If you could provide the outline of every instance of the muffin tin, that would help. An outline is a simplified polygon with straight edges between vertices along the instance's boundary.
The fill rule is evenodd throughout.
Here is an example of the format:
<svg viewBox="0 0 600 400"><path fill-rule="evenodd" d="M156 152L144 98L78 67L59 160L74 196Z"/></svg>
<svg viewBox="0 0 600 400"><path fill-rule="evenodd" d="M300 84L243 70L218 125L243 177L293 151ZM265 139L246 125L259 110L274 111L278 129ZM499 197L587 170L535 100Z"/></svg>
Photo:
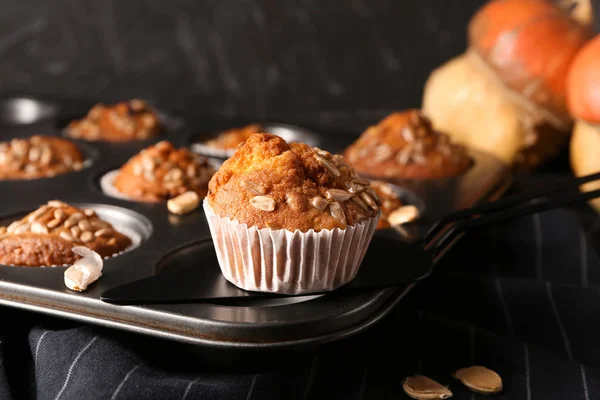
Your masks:
<svg viewBox="0 0 600 400"><path fill-rule="evenodd" d="M429 270L420 272L398 287L347 292L339 291L323 295L267 299L243 299L197 303L121 306L107 303L100 299L103 292L111 288L180 267L194 265L203 269L204 278L218 286L224 284L217 263L209 261L212 245L205 216L201 208L190 214L181 216L169 214L165 204L139 203L104 195L98 182L105 173L119 167L135 154L152 143L165 139L177 146L197 144L201 132L217 132L249 121L202 119L187 124L165 112L160 112L168 128L166 133L142 142L115 143L74 141L84 149L88 148L95 153L92 164L83 170L59 176L28 181L0 181L0 191L5 194L0 200L0 217L3 223L17 218L52 199L59 199L75 205L93 208L116 227L139 236L139 244L123 253L105 260L103 276L84 293L70 292L63 284L64 267L36 268L0 266L0 304L37 311L101 325L214 348L278 348L321 343L339 339L366 329L386 314ZM420 237L436 219L450 211L500 196L510 183L508 168L493 157L473 152L475 166L462 176L442 182L395 182L405 202L417 204L425 214L409 233ZM0 100L0 141L37 134L62 135L62 129L70 119L84 115L94 103L13 98ZM338 152L357 136L333 132L323 133L290 125L276 124L284 127L297 140L308 139L321 148ZM405 241L405 235L389 228L375 234ZM376 260L387 260L389 268L402 268L401 262L391 253ZM43 110L29 118L22 117L22 107ZM425 243L426 248L436 243Z"/></svg>

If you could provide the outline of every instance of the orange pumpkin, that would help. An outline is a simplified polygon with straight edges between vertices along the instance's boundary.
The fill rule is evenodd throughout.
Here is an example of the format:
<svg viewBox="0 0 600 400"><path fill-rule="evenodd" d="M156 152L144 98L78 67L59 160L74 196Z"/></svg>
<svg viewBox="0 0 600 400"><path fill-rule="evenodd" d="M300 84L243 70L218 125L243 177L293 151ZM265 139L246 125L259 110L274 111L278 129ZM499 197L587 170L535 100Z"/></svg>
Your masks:
<svg viewBox="0 0 600 400"><path fill-rule="evenodd" d="M591 30L573 19L558 6L546 0L493 0L482 7L472 18L469 27L469 45L498 76L505 85L562 120L569 121L565 100L566 79L571 61L582 46L591 37Z"/></svg>

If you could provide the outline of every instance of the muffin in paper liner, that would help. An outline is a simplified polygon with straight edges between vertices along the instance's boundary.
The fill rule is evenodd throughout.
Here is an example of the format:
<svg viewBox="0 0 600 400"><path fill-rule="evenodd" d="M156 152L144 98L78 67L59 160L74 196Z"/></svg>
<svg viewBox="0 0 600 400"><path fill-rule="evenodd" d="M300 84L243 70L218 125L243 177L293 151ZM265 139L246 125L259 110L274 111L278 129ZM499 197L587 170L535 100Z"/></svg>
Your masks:
<svg viewBox="0 0 600 400"><path fill-rule="evenodd" d="M221 271L226 279L238 287L245 290L294 295L330 291L348 283L356 276L377 225L380 214L342 229L337 228L330 230L324 229L317 232L311 230L304 232L297 230L293 232L283 229L275 230L268 228L249 227L229 218L217 216L205 199L203 204Z"/></svg>

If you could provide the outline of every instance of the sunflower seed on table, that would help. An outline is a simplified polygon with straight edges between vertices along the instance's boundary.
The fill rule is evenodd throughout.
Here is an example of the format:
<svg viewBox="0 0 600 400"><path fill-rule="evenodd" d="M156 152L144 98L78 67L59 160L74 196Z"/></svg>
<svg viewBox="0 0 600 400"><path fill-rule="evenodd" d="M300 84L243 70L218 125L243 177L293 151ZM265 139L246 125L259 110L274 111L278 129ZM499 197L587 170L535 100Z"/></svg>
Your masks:
<svg viewBox="0 0 600 400"><path fill-rule="evenodd" d="M200 201L199 197L196 192L192 191L188 191L178 196L168 200L167 205L168 210L172 213L180 215L188 213L198 208Z"/></svg>
<svg viewBox="0 0 600 400"><path fill-rule="evenodd" d="M348 200L353 197L355 195L344 190L338 189L328 189L325 194L327 199L331 200L340 201L344 201Z"/></svg>
<svg viewBox="0 0 600 400"><path fill-rule="evenodd" d="M311 199L311 205L315 208L321 211L325 210L325 209L329 204L329 202L325 199L319 196L316 196Z"/></svg>
<svg viewBox="0 0 600 400"><path fill-rule="evenodd" d="M339 170L323 157L317 154L315 156L320 163L324 168L328 170L329 173L335 177L339 177L341 175Z"/></svg>
<svg viewBox="0 0 600 400"><path fill-rule="evenodd" d="M389 214L388 219L390 225L395 226L401 225L415 220L418 218L420 213L418 208L413 205L406 205L400 207L393 211Z"/></svg>
<svg viewBox="0 0 600 400"><path fill-rule="evenodd" d="M250 204L254 207L263 211L265 211L269 212L274 211L275 207L275 201L271 198L267 196L254 196L254 197L250 199Z"/></svg>
<svg viewBox="0 0 600 400"><path fill-rule="evenodd" d="M421 400L429 400L446 399L452 397L453 393L448 388L433 380L425 376L419 375L407 377L402 384L403 389L407 395L414 399Z"/></svg>
<svg viewBox="0 0 600 400"><path fill-rule="evenodd" d="M338 220L338 221L344 225L348 224L347 223L347 222L344 211L342 207L338 202L335 201L329 204L329 209L331 216Z"/></svg>
<svg viewBox="0 0 600 400"><path fill-rule="evenodd" d="M503 389L503 383L501 377L495 372L483 366L471 366L473 367L463 368L458 370L452 375L471 390L477 393L487 395L500 393Z"/></svg>
<svg viewBox="0 0 600 400"><path fill-rule="evenodd" d="M243 179L241 183L244 188L249 192L255 195L263 195L267 192L266 188L262 185L253 181L247 179Z"/></svg>

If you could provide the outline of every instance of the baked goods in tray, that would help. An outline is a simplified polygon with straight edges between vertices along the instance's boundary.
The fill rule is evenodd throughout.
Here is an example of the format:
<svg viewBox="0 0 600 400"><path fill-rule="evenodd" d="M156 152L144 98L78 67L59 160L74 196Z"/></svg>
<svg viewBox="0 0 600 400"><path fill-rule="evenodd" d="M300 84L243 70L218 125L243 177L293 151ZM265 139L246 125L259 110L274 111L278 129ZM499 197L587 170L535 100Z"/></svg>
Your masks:
<svg viewBox="0 0 600 400"><path fill-rule="evenodd" d="M0 227L0 264L36 267L41 266L51 266L71 264L77 259L77 255L71 251L72 247L80 245L90 248L103 257L115 255L127 249L132 243L131 239L119 232L109 223L103 220L91 209L80 209L60 201L54 200L5 227Z"/></svg>
<svg viewBox="0 0 600 400"><path fill-rule="evenodd" d="M342 157L301 143L287 143L280 137L268 134L253 134L215 174L209 184L209 192L204 204L220 265L225 278L244 289L294 294L330 290L349 282L355 275L376 227L379 216L379 200L368 180L360 179L352 168L344 163Z"/></svg>
<svg viewBox="0 0 600 400"><path fill-rule="evenodd" d="M121 142L144 140L155 136L163 131L163 127L156 111L150 108L144 100L134 99L129 101L119 103L112 105L96 104L83 119L71 121L66 128L66 134L71 137L89 141L98 141Z"/></svg>
<svg viewBox="0 0 600 400"><path fill-rule="evenodd" d="M195 191L201 199L207 194L208 182L215 171L205 157L195 154L184 148L177 149L169 141L162 141L143 150L123 165L110 183L119 194L133 200L153 202L164 201L177 196L188 191Z"/></svg>
<svg viewBox="0 0 600 400"><path fill-rule="evenodd" d="M244 143L252 134L262 132L264 128L259 124L249 124L249 125L234 128L218 133L215 137L197 145L203 153L217 157L222 157L227 158L232 155L236 148Z"/></svg>
<svg viewBox="0 0 600 400"><path fill-rule="evenodd" d="M9 142L0 142L0 180L15 179L33 179L53 176L79 170L83 168L85 160L84 156L75 144L65 139L58 137L36 135L25 139L14 139Z"/></svg>
<svg viewBox="0 0 600 400"><path fill-rule="evenodd" d="M469 168L471 164L471 160L466 150L463 146L452 143L447 135L438 131L434 130L428 118L420 110L413 109L401 112L396 112L386 117L376 125L369 127L357 140L344 151L344 159L361 174L375 178L404 179L438 179L458 176Z"/></svg>

